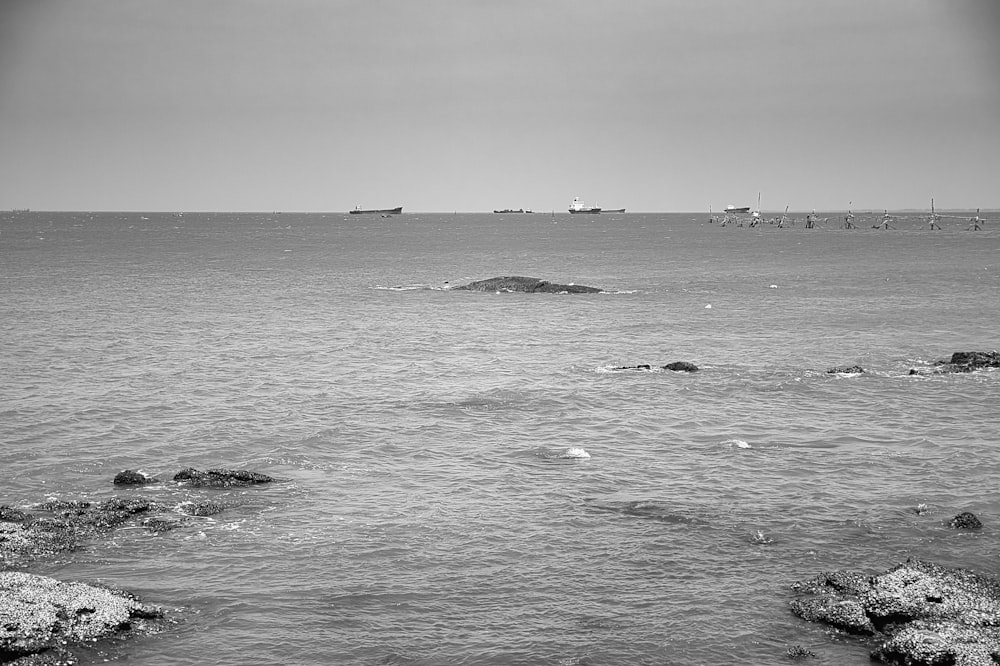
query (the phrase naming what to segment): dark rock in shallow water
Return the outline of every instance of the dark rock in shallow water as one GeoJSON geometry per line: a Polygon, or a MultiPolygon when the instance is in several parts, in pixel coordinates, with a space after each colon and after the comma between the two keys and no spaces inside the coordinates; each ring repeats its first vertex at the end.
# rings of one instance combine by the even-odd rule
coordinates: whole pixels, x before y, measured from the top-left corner
{"type": "Polygon", "coordinates": [[[991,352],[954,352],[950,359],[937,361],[934,368],[930,370],[910,369],[909,375],[958,373],[966,373],[989,368],[1000,368],[1000,352],[993,351],[991,352]]]}
{"type": "Polygon", "coordinates": [[[809,621],[822,622],[859,636],[867,636],[874,646],[870,657],[884,663],[911,666],[935,666],[948,664],[989,665],[1000,663],[1000,581],[962,569],[952,569],[916,559],[911,559],[879,575],[869,576],[856,572],[838,572],[823,574],[813,579],[795,584],[791,588],[802,595],[790,602],[793,613],[809,621]]]}
{"type": "Polygon", "coordinates": [[[475,282],[452,288],[456,290],[507,292],[544,293],[599,293],[604,291],[600,288],[571,284],[558,284],[532,277],[514,276],[501,276],[475,282]]]}
{"type": "Polygon", "coordinates": [[[949,361],[940,361],[938,365],[950,365],[960,369],[960,371],[969,371],[991,367],[1000,368],[1000,352],[994,351],[990,352],[954,352],[949,361]]]}
{"type": "Polygon", "coordinates": [[[678,372],[694,372],[700,369],[693,363],[681,361],[665,364],[662,369],[678,372]]]}
{"type": "Polygon", "coordinates": [[[186,482],[193,486],[225,488],[250,486],[273,482],[273,478],[266,475],[245,470],[212,469],[204,472],[190,468],[178,472],[173,478],[175,481],[186,482]]]}
{"type": "Polygon", "coordinates": [[[860,365],[855,365],[853,366],[835,367],[831,368],[826,371],[829,374],[861,374],[866,372],[860,365]]]}
{"type": "Polygon", "coordinates": [[[978,529],[982,527],[981,521],[972,512],[964,512],[957,515],[949,521],[949,526],[958,529],[978,529]]]}
{"type": "Polygon", "coordinates": [[[163,613],[157,608],[143,604],[133,596],[125,592],[73,582],[66,582],[22,572],[0,571],[0,662],[5,663],[55,651],[63,664],[78,663],[69,651],[76,645],[90,645],[102,638],[123,638],[133,635],[153,633],[162,627],[163,613]]]}
{"type": "Polygon", "coordinates": [[[155,478],[148,477],[140,472],[129,470],[124,470],[116,475],[113,481],[114,485],[144,485],[150,483],[156,482],[155,478]]]}

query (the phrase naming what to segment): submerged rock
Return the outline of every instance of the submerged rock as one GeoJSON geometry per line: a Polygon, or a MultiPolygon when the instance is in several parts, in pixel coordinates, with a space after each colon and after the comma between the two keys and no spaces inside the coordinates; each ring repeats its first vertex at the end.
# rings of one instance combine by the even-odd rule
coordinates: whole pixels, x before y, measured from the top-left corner
{"type": "MultiPolygon", "coordinates": [[[[111,498],[100,503],[58,500],[33,505],[30,512],[5,505],[0,506],[0,569],[21,567],[37,559],[76,550],[89,541],[105,538],[108,533],[125,526],[141,525],[153,532],[160,533],[182,526],[196,517],[216,515],[237,503],[230,501],[204,502],[183,502],[178,505],[155,502],[145,497],[125,496],[111,498]]],[[[221,488],[247,487],[272,482],[272,477],[252,471],[216,469],[203,472],[189,468],[177,474],[174,479],[198,487],[221,488]]]]}
{"type": "Polygon", "coordinates": [[[73,646],[90,645],[102,638],[123,638],[131,635],[154,632],[161,627],[164,614],[160,609],[144,604],[127,592],[72,582],[65,582],[24,572],[0,571],[0,659],[3,663],[55,651],[62,663],[77,663],[70,653],[73,646]]]}
{"type": "Polygon", "coordinates": [[[786,651],[786,656],[790,659],[817,658],[816,654],[810,650],[799,645],[789,647],[786,651]]]}
{"type": "Polygon", "coordinates": [[[963,569],[954,569],[912,558],[878,575],[872,576],[845,571],[822,574],[813,579],[791,585],[801,595],[790,603],[791,611],[807,621],[822,622],[872,642],[871,658],[884,663],[911,666],[927,666],[949,664],[983,665],[1000,663],[1000,581],[963,569]]]}
{"type": "Polygon", "coordinates": [[[604,291],[600,288],[582,285],[553,283],[533,277],[513,276],[501,276],[473,282],[462,286],[454,287],[455,290],[506,292],[545,293],[599,293],[604,291]]]}
{"type": "Polygon", "coordinates": [[[826,371],[829,374],[862,374],[866,372],[860,365],[854,365],[852,366],[840,366],[831,368],[826,371]]]}
{"type": "Polygon", "coordinates": [[[22,512],[5,507],[7,515],[14,515],[15,510],[20,517],[20,521],[0,521],[0,569],[21,566],[36,559],[78,549],[83,543],[132,521],[136,516],[162,510],[160,506],[145,499],[121,498],[116,497],[100,503],[58,501],[39,504],[36,509],[43,514],[22,512]]]}

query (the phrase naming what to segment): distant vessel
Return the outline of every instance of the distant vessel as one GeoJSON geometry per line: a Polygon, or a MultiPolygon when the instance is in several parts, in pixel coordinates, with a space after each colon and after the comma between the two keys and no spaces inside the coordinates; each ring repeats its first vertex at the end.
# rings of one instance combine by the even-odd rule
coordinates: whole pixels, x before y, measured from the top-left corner
{"type": "Polygon", "coordinates": [[[627,209],[623,208],[619,208],[621,209],[602,209],[601,213],[625,213],[627,209]]]}
{"type": "Polygon", "coordinates": [[[402,210],[402,207],[398,207],[390,209],[362,209],[360,205],[348,212],[351,214],[401,214],[402,210]]]}
{"type": "Polygon", "coordinates": [[[568,210],[572,214],[598,214],[602,212],[601,207],[591,206],[587,206],[577,197],[574,198],[568,210]]]}
{"type": "Polygon", "coordinates": [[[506,209],[498,210],[496,209],[492,212],[502,214],[508,213],[527,214],[533,213],[533,210],[519,209],[506,209]]]}
{"type": "Polygon", "coordinates": [[[732,205],[728,205],[725,209],[725,213],[750,213],[750,206],[737,207],[732,205]]]}

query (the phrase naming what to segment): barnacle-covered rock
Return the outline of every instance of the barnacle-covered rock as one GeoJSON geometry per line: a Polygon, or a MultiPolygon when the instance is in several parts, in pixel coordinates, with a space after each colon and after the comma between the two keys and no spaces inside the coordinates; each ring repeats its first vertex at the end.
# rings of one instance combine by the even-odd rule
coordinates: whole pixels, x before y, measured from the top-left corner
{"type": "Polygon", "coordinates": [[[153,621],[162,619],[163,613],[157,608],[145,605],[128,593],[75,582],[62,582],[51,578],[22,572],[0,572],[0,657],[7,661],[69,645],[89,643],[99,639],[156,629],[153,621]]]}
{"type": "Polygon", "coordinates": [[[212,469],[205,471],[201,471],[191,468],[187,468],[174,475],[173,480],[200,487],[208,487],[225,488],[249,486],[273,482],[273,478],[263,474],[246,470],[212,469]]]}
{"type": "Polygon", "coordinates": [[[868,576],[854,572],[837,572],[794,584],[792,590],[804,594],[791,602],[791,610],[803,619],[825,623],[854,634],[873,636],[877,644],[872,651],[872,658],[888,664],[911,666],[937,666],[947,664],[970,666],[993,666],[1000,661],[1000,581],[965,569],[949,568],[925,561],[911,559],[878,575],[868,576]]]}
{"type": "Polygon", "coordinates": [[[962,512],[951,519],[948,523],[950,527],[958,529],[978,529],[982,527],[982,524],[978,517],[974,514],[970,512],[962,512]]]}

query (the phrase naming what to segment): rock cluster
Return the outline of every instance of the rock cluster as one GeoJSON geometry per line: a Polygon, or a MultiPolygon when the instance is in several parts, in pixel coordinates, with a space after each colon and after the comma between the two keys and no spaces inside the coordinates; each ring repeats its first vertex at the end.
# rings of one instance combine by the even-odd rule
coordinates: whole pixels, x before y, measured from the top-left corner
{"type": "MultiPolygon", "coordinates": [[[[36,665],[78,663],[72,653],[73,645],[89,644],[104,638],[121,638],[157,630],[164,622],[163,613],[157,608],[145,605],[127,592],[75,582],[65,582],[12,569],[25,567],[37,559],[75,550],[89,541],[98,540],[122,526],[140,524],[157,533],[183,525],[190,516],[210,516],[225,510],[231,502],[185,502],[175,506],[166,505],[141,497],[113,497],[103,502],[55,501],[33,505],[28,511],[0,504],[0,664],[36,665]]],[[[177,473],[173,478],[178,483],[221,489],[257,485],[274,481],[271,477],[251,471],[219,469],[203,472],[189,468],[177,473]]],[[[116,487],[144,485],[158,481],[139,472],[124,470],[113,479],[116,487]]]]}
{"type": "Polygon", "coordinates": [[[913,666],[960,664],[968,666],[993,666],[1000,661],[1000,581],[967,570],[948,568],[926,561],[911,559],[878,575],[870,576],[858,572],[842,571],[822,574],[812,579],[794,584],[791,588],[800,595],[790,603],[792,612],[807,621],[822,622],[848,633],[867,638],[874,643],[870,658],[883,663],[913,666]]]}
{"type": "MultiPolygon", "coordinates": [[[[662,369],[677,372],[694,372],[700,369],[693,363],[685,361],[676,361],[660,366],[656,366],[662,369]]],[[[612,369],[616,370],[652,370],[654,366],[647,364],[640,364],[633,366],[619,366],[612,369]]]]}

